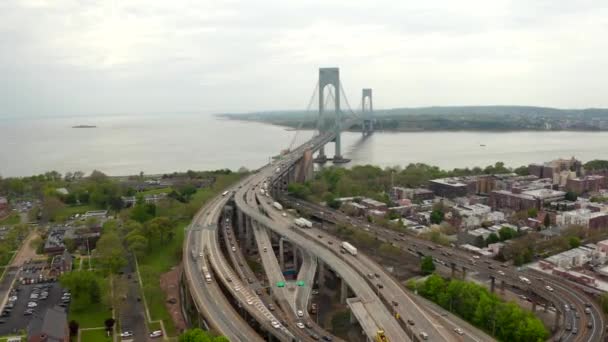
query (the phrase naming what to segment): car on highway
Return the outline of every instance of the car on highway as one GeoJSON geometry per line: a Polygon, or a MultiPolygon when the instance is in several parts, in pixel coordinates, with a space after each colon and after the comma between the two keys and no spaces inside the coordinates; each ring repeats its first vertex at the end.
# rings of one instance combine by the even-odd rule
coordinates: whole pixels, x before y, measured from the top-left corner
{"type": "Polygon", "coordinates": [[[157,338],[163,336],[163,334],[161,330],[156,330],[152,332],[149,335],[150,338],[157,338]]]}
{"type": "Polygon", "coordinates": [[[236,247],[234,246],[231,247],[232,252],[236,252],[236,247]]]}
{"type": "Polygon", "coordinates": [[[297,322],[296,325],[298,328],[303,329],[305,328],[305,325],[301,322],[297,322]]]}
{"type": "Polygon", "coordinates": [[[464,331],[461,328],[457,327],[453,329],[455,330],[454,331],[459,335],[464,335],[464,331]]]}
{"type": "Polygon", "coordinates": [[[38,306],[38,304],[34,302],[28,302],[27,307],[29,308],[33,308],[38,306]]]}
{"type": "Polygon", "coordinates": [[[327,341],[333,341],[332,337],[330,336],[324,336],[323,335],[322,340],[327,341]]]}
{"type": "Polygon", "coordinates": [[[551,286],[547,285],[546,287],[545,285],[545,289],[549,291],[549,292],[553,292],[554,290],[551,286]]]}
{"type": "Polygon", "coordinates": [[[120,334],[120,337],[132,337],[134,335],[132,331],[125,331],[120,334]]]}
{"type": "Polygon", "coordinates": [[[408,319],[407,322],[408,324],[413,326],[414,324],[415,326],[415,322],[411,319],[408,319]]]}
{"type": "Polygon", "coordinates": [[[271,319],[271,323],[272,327],[276,328],[276,329],[280,328],[280,323],[277,321],[273,319],[272,321],[271,319]]]}
{"type": "Polygon", "coordinates": [[[303,311],[301,310],[297,310],[297,316],[299,317],[303,317],[304,315],[303,311]]]}
{"type": "Polygon", "coordinates": [[[505,274],[502,270],[498,270],[498,272],[497,273],[502,276],[506,275],[505,274]]]}

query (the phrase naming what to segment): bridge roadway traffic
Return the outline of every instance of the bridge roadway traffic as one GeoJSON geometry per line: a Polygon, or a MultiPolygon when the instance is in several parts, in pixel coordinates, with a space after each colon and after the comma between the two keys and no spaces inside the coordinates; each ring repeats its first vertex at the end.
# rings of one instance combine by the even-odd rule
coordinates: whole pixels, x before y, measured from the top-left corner
{"type": "MultiPolygon", "coordinates": [[[[242,281],[248,283],[251,289],[255,291],[270,311],[270,304],[274,305],[274,312],[277,318],[281,318],[281,323],[286,327],[289,321],[291,327],[295,327],[297,322],[301,321],[293,312],[285,300],[279,301],[279,299],[267,294],[264,287],[248,265],[241,251],[241,249],[232,229],[232,221],[229,217],[222,221],[225,245],[227,246],[229,258],[240,277],[242,281]]],[[[310,321],[311,328],[297,329],[290,329],[291,332],[298,337],[298,341],[315,341],[311,336],[311,331],[319,336],[330,336],[331,334],[310,321]]],[[[332,340],[341,341],[336,336],[332,340]]]]}
{"type": "MultiPolygon", "coordinates": [[[[267,275],[272,284],[279,282],[284,282],[290,285],[283,288],[279,288],[276,292],[289,299],[290,305],[295,315],[300,309],[304,317],[309,318],[307,309],[311,293],[317,266],[317,258],[312,256],[305,250],[300,250],[302,257],[302,264],[297,276],[296,282],[286,282],[280,265],[272,248],[269,233],[266,229],[253,222],[255,228],[254,233],[255,237],[267,275]],[[304,282],[305,286],[294,286],[294,283],[300,282],[304,282]]],[[[249,191],[247,194],[247,200],[249,204],[253,206],[272,203],[272,199],[266,195],[267,197],[262,196],[260,191],[249,191]]],[[[297,261],[294,255],[294,263],[297,261]]]]}
{"type": "MultiPolygon", "coordinates": [[[[255,191],[255,185],[260,184],[265,180],[273,175],[273,166],[266,167],[257,172],[248,184],[237,191],[235,198],[236,205],[244,214],[263,226],[288,239],[302,249],[306,250],[315,255],[339,274],[344,281],[346,281],[356,295],[364,302],[366,307],[373,315],[371,315],[385,331],[386,334],[390,341],[408,341],[409,338],[406,333],[393,317],[377,296],[375,292],[359,274],[339,257],[324,246],[310,240],[294,231],[291,224],[289,225],[280,224],[274,221],[262,214],[257,206],[253,207],[245,201],[246,193],[251,191],[255,191]]],[[[376,336],[368,336],[373,339],[376,336]]]]}
{"type": "Polygon", "coordinates": [[[215,330],[223,334],[231,341],[246,341],[261,342],[263,341],[259,336],[239,315],[225,297],[221,290],[216,283],[207,284],[201,271],[202,265],[206,264],[205,259],[198,256],[202,248],[200,244],[201,240],[201,232],[203,225],[210,221],[203,222],[205,217],[209,217],[208,214],[217,212],[218,208],[224,205],[227,199],[220,198],[215,198],[206,205],[196,214],[190,229],[187,232],[184,244],[183,257],[186,282],[198,312],[203,315],[210,326],[215,330]]]}
{"type": "Polygon", "coordinates": [[[564,341],[602,341],[604,325],[604,317],[598,305],[574,286],[561,278],[548,274],[529,269],[518,270],[514,268],[487,258],[476,260],[469,254],[464,251],[453,248],[449,248],[380,226],[370,224],[323,206],[295,199],[289,198],[290,203],[297,203],[296,207],[306,208],[313,213],[324,213],[316,216],[331,223],[346,223],[360,229],[370,229],[377,234],[379,239],[392,244],[417,255],[423,254],[428,255],[448,265],[453,263],[461,269],[464,268],[494,277],[499,281],[503,281],[507,284],[532,292],[551,303],[556,303],[556,309],[562,313],[565,322],[554,336],[564,341]],[[530,279],[531,284],[527,285],[520,280],[520,276],[530,279]],[[573,303],[576,310],[566,310],[565,305],[572,306],[573,303]],[[573,329],[568,332],[565,328],[569,323],[573,329]],[[590,314],[584,314],[586,306],[591,310],[590,314]],[[592,324],[592,328],[587,328],[588,321],[592,324]],[[553,288],[552,292],[547,290],[546,286],[553,288]],[[576,318],[576,311],[581,318],[576,318]],[[574,333],[575,326],[579,332],[574,333]]]}
{"type": "MultiPolygon", "coordinates": [[[[383,299],[383,302],[390,306],[393,314],[398,313],[400,322],[405,327],[408,320],[413,320],[416,324],[410,327],[410,336],[417,335],[421,332],[425,332],[429,335],[429,339],[441,341],[458,340],[458,336],[452,329],[448,329],[441,324],[433,317],[426,312],[407,294],[395,279],[380,266],[358,250],[357,256],[353,256],[347,253],[341,254],[341,240],[335,238],[324,231],[313,228],[311,229],[297,229],[301,234],[306,236],[310,240],[315,241],[326,246],[336,254],[341,255],[348,264],[354,269],[358,270],[361,277],[365,279],[369,285],[377,290],[377,294],[383,299]],[[436,332],[436,336],[431,334],[436,332]]],[[[275,210],[266,205],[265,210],[273,213],[272,218],[276,221],[285,221],[281,223],[287,225],[292,225],[292,219],[283,217],[275,210]]]]}

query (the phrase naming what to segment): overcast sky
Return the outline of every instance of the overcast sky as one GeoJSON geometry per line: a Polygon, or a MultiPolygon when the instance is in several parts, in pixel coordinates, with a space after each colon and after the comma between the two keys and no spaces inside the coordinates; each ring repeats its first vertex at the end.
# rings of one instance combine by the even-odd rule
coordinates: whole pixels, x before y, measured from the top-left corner
{"type": "Polygon", "coordinates": [[[608,0],[481,0],[477,1],[387,0],[278,0],[274,1],[238,0],[0,0],[0,116],[35,115],[75,115],[125,113],[170,113],[180,111],[218,112],[281,109],[305,109],[316,82],[319,67],[340,66],[342,82],[352,105],[359,103],[361,87],[374,88],[374,106],[383,108],[440,105],[513,104],[577,108],[608,106],[608,0]]]}

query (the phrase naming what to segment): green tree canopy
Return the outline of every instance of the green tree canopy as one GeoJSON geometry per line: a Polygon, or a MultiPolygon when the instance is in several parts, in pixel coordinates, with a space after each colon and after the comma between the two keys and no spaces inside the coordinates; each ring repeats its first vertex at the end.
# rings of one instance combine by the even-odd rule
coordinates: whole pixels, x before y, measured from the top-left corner
{"type": "Polygon", "coordinates": [[[112,231],[103,233],[96,246],[96,252],[100,266],[101,266],[108,271],[115,274],[119,272],[127,263],[126,254],[121,240],[117,233],[112,231]]]}
{"type": "Polygon", "coordinates": [[[101,300],[101,292],[97,276],[92,271],[72,271],[74,272],[64,273],[59,279],[62,286],[70,290],[73,299],[71,308],[77,311],[86,309],[93,305],[99,304],[101,300]]]}
{"type": "Polygon", "coordinates": [[[426,256],[421,259],[421,265],[420,263],[421,271],[425,275],[433,273],[435,271],[435,267],[432,256],[426,256]]]}

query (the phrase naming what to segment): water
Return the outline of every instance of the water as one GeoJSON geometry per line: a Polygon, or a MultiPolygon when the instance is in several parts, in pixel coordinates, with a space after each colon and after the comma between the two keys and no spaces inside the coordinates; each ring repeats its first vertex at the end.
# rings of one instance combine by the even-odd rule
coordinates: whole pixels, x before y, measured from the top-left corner
{"type": "MultiPolygon", "coordinates": [[[[123,175],[140,173],[153,174],[177,171],[229,168],[235,170],[242,166],[252,169],[265,164],[270,156],[276,154],[291,143],[294,133],[279,127],[256,123],[222,120],[207,114],[195,115],[177,115],[76,117],[0,120],[0,176],[22,176],[36,174],[51,170],[62,172],[79,170],[87,172],[97,169],[111,175],[123,175]],[[79,124],[98,125],[96,129],[74,129],[70,127],[79,124]]],[[[585,161],[592,159],[608,159],[608,132],[524,132],[490,133],[475,132],[377,133],[366,139],[361,139],[361,134],[348,132],[343,134],[344,155],[353,159],[352,164],[375,164],[383,166],[405,165],[412,162],[422,162],[446,168],[484,166],[503,160],[508,166],[516,166],[563,157],[575,156],[585,161]]],[[[298,134],[298,143],[311,136],[310,131],[298,134]]],[[[334,153],[332,144],[326,150],[330,156],[334,153]]]]}

